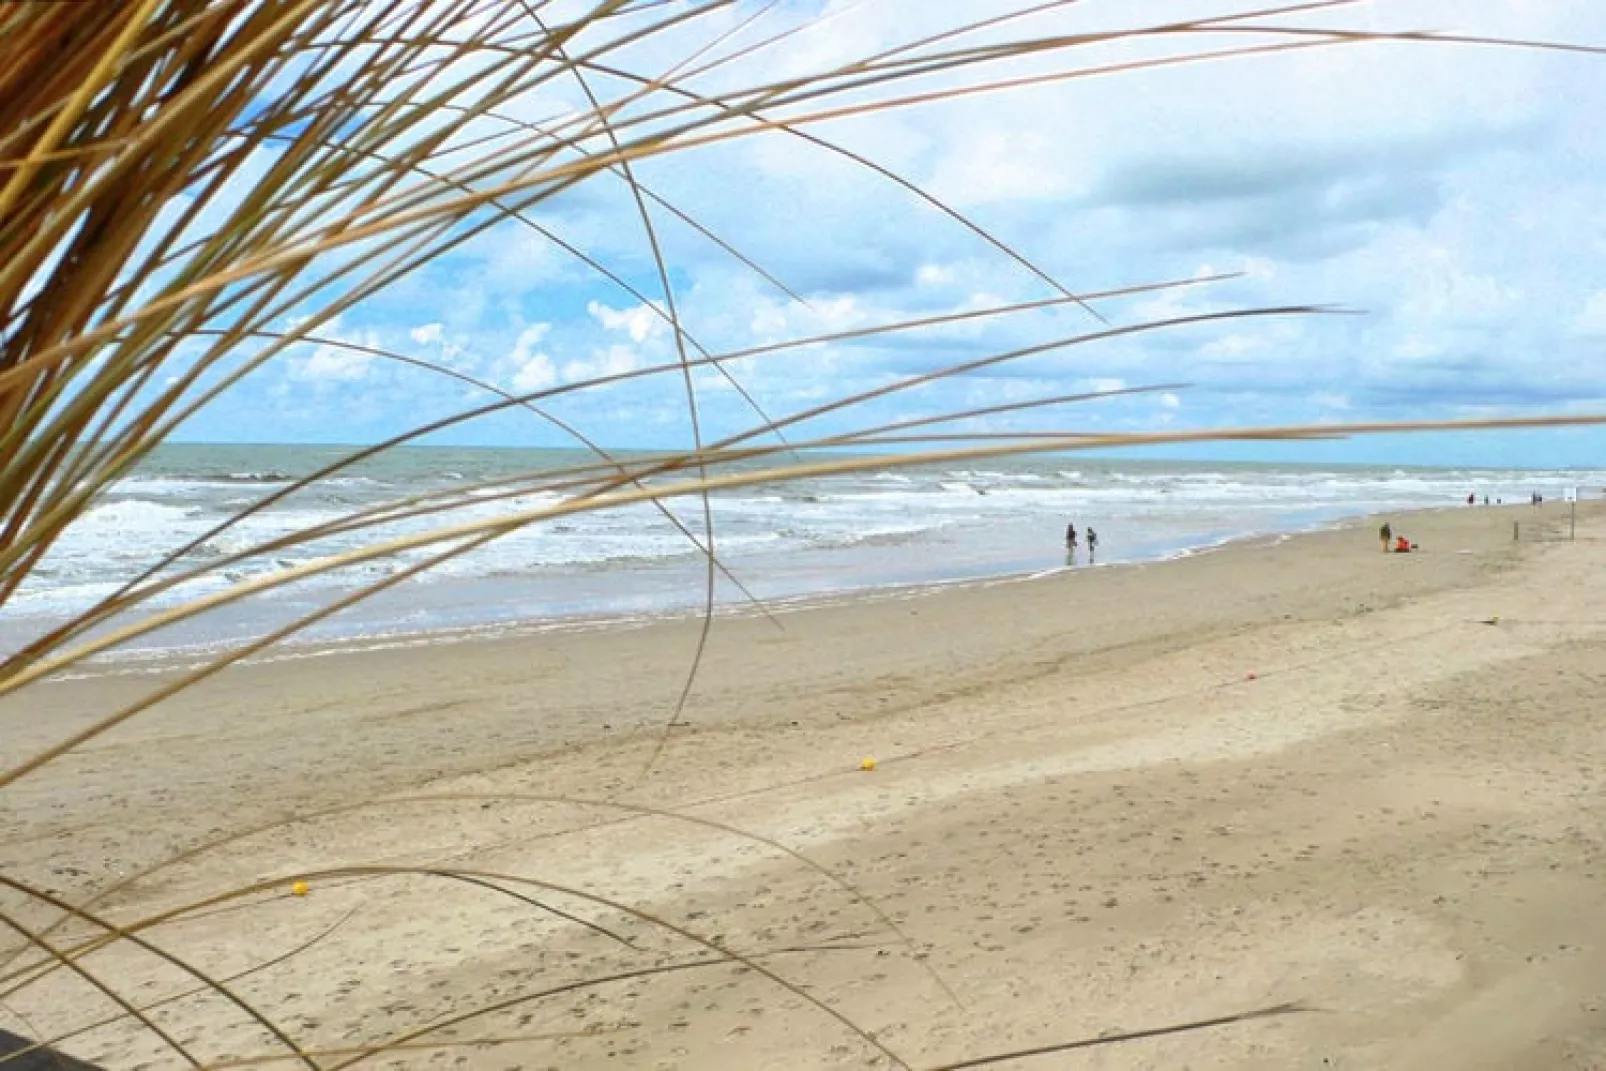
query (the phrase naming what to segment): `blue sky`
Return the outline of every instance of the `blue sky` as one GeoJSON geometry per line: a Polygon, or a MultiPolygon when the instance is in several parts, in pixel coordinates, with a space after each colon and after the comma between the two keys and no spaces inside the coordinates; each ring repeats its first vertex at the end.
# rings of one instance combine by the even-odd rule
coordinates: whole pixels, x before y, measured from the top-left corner
{"type": "MultiPolygon", "coordinates": [[[[1078,293],[1234,272],[1233,281],[1095,303],[1114,325],[1264,305],[1335,304],[1356,314],[1255,318],[1148,333],[1055,351],[881,400],[799,428],[799,437],[1091,389],[1183,381],[1186,389],[980,419],[966,430],[1128,431],[1320,421],[1410,420],[1606,410],[1606,140],[1606,57],[1422,44],[1350,46],[1096,78],[828,123],[812,129],[915,180],[1078,293]]],[[[953,221],[868,170],[778,132],[644,162],[638,178],[803,296],[795,302],[663,209],[654,212],[687,333],[715,354],[833,331],[1055,296],[1045,283],[953,221]]],[[[511,220],[345,313],[324,334],[428,358],[518,392],[674,360],[674,336],[653,310],[530,230],[511,220]]],[[[276,359],[181,431],[187,441],[368,441],[485,400],[465,385],[330,347],[303,346],[276,359]]],[[[733,362],[730,372],[773,418],[948,364],[1101,329],[1087,312],[1068,306],[934,330],[780,352],[733,362]]],[[[940,6],[913,0],[783,6],[747,35],[815,17],[819,25],[698,85],[707,92],[865,56],[957,22],[1025,7],[1019,0],[940,6]]],[[[1303,22],[1363,29],[1426,29],[1606,44],[1606,6],[1594,0],[1374,0],[1303,22]]],[[[1595,429],[1191,450],[1200,455],[1467,464],[1600,465],[1606,433],[1595,429]]],[[[635,209],[622,182],[603,176],[540,208],[537,219],[658,301],[663,296],[635,209]]],[[[607,446],[654,447],[689,443],[684,385],[674,376],[565,395],[552,410],[607,446]]],[[[571,446],[574,441],[527,413],[506,413],[463,426],[432,442],[571,446]]],[[[982,38],[1082,32],[1133,20],[1132,5],[1088,1],[982,38]]],[[[708,437],[745,431],[758,418],[729,383],[706,369],[695,380],[708,437]]],[[[652,74],[753,10],[741,4],[690,33],[629,50],[620,62],[652,74]]],[[[1127,45],[1034,60],[996,73],[1025,73],[1145,55],[1127,45]]],[[[1243,10],[1243,4],[1161,0],[1142,10],[1153,21],[1243,10]]],[[[515,109],[528,119],[577,103],[546,91],[515,109]]]]}

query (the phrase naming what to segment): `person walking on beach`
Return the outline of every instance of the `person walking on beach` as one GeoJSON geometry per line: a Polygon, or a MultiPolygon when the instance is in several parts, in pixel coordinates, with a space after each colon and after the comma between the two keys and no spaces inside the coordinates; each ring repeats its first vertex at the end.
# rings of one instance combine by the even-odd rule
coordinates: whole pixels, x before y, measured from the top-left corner
{"type": "Polygon", "coordinates": [[[1386,522],[1381,527],[1379,531],[1383,552],[1388,554],[1392,538],[1392,532],[1391,525],[1386,522]]]}
{"type": "Polygon", "coordinates": [[[1095,563],[1096,551],[1098,540],[1098,536],[1095,530],[1090,525],[1086,530],[1086,540],[1088,551],[1088,559],[1090,565],[1095,563]]]}
{"type": "Polygon", "coordinates": [[[1067,559],[1069,564],[1075,565],[1076,552],[1078,541],[1077,532],[1073,523],[1067,524],[1066,535],[1067,559]]]}

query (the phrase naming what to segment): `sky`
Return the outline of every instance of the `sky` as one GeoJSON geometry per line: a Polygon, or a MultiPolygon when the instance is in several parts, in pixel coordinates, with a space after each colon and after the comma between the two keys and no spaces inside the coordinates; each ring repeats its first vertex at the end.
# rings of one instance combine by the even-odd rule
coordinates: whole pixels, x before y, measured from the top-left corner
{"type": "MultiPolygon", "coordinates": [[[[807,130],[893,170],[1033,265],[1032,269],[873,169],[779,130],[641,161],[636,179],[785,285],[789,295],[654,201],[647,202],[688,344],[719,355],[834,332],[1061,297],[1038,272],[1078,295],[1185,279],[1190,286],[1073,304],[744,357],[690,377],[705,442],[963,362],[1144,324],[1236,310],[1317,305],[1334,311],[1224,319],[1084,340],[884,396],[792,426],[794,440],[1061,395],[1164,384],[1161,391],[977,417],[948,427],[967,432],[1104,432],[1606,412],[1606,135],[1606,56],[1414,42],[1362,43],[1108,74],[832,120],[807,130]]],[[[418,357],[518,393],[674,362],[678,352],[642,219],[624,180],[603,173],[538,205],[528,216],[657,303],[656,310],[520,221],[507,219],[340,315],[321,335],[418,357]]],[[[183,427],[184,441],[368,442],[487,400],[482,390],[436,374],[332,346],[302,346],[277,357],[183,427]]],[[[800,32],[686,84],[707,95],[828,69],[978,19],[1028,8],[1021,0],[934,4],[921,0],[833,0],[767,9],[745,2],[623,50],[610,61],[648,77],[671,69],[712,40],[718,56],[794,25],[800,32]]],[[[1399,463],[1598,466],[1606,455],[1606,428],[1175,448],[1193,456],[1399,463]]],[[[1371,0],[1327,12],[1258,20],[1261,24],[1493,35],[1606,46],[1606,7],[1597,0],[1371,0]]],[[[690,445],[686,380],[678,373],[563,394],[550,410],[592,440],[617,448],[690,445]]],[[[1085,0],[936,45],[941,48],[1132,27],[1248,10],[1235,2],[1085,0]]],[[[1089,44],[990,67],[860,92],[853,101],[1272,40],[1242,32],[1148,43],[1089,44]]],[[[574,445],[568,432],[519,410],[464,423],[427,441],[479,445],[574,445]]],[[[530,121],[584,105],[577,85],[553,83],[501,108],[530,121]]],[[[612,99],[625,84],[598,75],[593,91],[612,99]]]]}

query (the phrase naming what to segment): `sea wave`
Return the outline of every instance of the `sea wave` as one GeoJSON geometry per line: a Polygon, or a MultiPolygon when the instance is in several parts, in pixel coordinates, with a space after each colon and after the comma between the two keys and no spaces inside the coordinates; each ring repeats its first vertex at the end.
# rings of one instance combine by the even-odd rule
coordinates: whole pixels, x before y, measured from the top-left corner
{"type": "MultiPolygon", "coordinates": [[[[1533,489],[1559,499],[1562,486],[1606,487],[1606,473],[1596,472],[1137,464],[1046,459],[1005,465],[892,468],[711,495],[716,550],[727,566],[784,584],[785,576],[835,577],[850,588],[866,554],[896,565],[1036,561],[1045,549],[1056,555],[1066,521],[1097,526],[1112,561],[1123,546],[1159,554],[1307,519],[1463,503],[1468,493],[1516,502],[1533,489]]],[[[383,468],[340,474],[279,500],[200,542],[181,563],[206,574],[164,599],[184,598],[395,536],[558,506],[560,494],[472,486],[526,469],[524,457],[454,452],[450,466],[431,466],[425,450],[383,468]],[[378,528],[336,534],[221,564],[253,548],[432,488],[444,492],[456,484],[470,485],[439,502],[450,508],[429,516],[391,519],[378,528]]],[[[161,471],[136,472],[118,484],[70,527],[0,615],[0,619],[57,617],[80,609],[224,522],[301,471],[313,471],[329,457],[276,448],[256,464],[238,451],[212,468],[194,461],[207,455],[198,447],[161,471]]],[[[474,585],[472,599],[527,582],[535,598],[554,585],[566,592],[561,605],[584,605],[591,593],[615,592],[644,576],[690,566],[704,553],[649,503],[599,512],[580,512],[511,532],[478,551],[452,560],[399,590],[390,613],[407,614],[406,592],[423,585],[440,601],[457,585],[474,585]]],[[[430,552],[419,550],[316,577],[264,599],[290,601],[387,577],[430,552]]],[[[687,497],[664,503],[687,529],[703,541],[702,503],[687,497]]]]}

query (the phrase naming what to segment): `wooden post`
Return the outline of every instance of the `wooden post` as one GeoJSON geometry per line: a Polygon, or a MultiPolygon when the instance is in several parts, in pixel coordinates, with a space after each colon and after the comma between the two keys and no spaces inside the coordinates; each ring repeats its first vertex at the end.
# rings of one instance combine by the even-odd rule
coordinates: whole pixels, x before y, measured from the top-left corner
{"type": "Polygon", "coordinates": [[[1519,538],[1519,522],[1513,520],[1513,541],[1516,542],[1519,538]]]}

